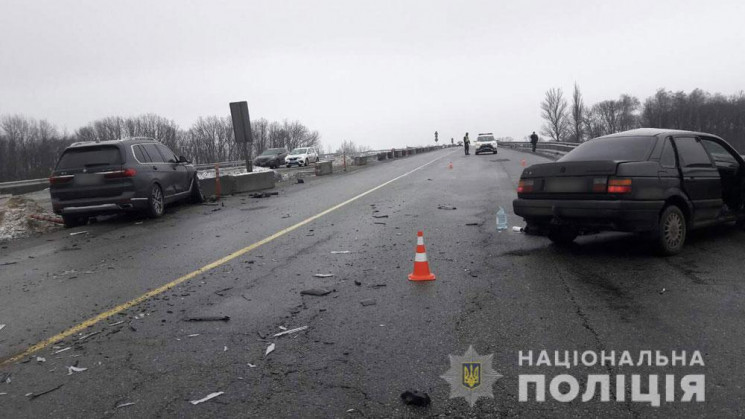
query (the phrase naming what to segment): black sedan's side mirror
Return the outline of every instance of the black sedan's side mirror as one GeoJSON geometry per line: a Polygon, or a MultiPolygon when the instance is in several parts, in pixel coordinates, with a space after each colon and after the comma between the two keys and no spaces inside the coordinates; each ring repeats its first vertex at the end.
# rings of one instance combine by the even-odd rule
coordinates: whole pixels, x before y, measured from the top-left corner
{"type": "Polygon", "coordinates": [[[183,156],[179,156],[178,159],[178,163],[190,163],[190,162],[187,158],[183,156]]]}

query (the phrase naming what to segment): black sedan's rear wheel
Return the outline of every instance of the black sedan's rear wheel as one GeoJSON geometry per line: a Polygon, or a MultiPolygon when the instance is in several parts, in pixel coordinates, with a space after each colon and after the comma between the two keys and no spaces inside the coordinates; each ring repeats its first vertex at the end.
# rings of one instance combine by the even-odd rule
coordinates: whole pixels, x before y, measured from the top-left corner
{"type": "Polygon", "coordinates": [[[158,184],[153,184],[150,195],[148,199],[148,215],[152,218],[157,218],[163,215],[164,211],[165,204],[165,200],[163,195],[162,190],[158,184]]]}
{"type": "Polygon", "coordinates": [[[680,208],[674,205],[670,205],[663,210],[659,220],[658,243],[659,250],[665,255],[675,255],[681,251],[685,242],[687,231],[686,219],[680,208]]]}
{"type": "Polygon", "coordinates": [[[576,238],[579,234],[579,231],[574,227],[566,225],[554,225],[549,227],[548,237],[552,242],[558,245],[565,246],[571,244],[576,238]]]}

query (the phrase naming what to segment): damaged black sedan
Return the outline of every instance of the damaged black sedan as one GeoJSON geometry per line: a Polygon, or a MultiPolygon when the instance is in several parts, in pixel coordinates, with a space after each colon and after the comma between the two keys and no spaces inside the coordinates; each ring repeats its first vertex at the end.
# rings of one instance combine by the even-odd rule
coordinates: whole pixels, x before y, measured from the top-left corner
{"type": "Polygon", "coordinates": [[[518,198],[513,202],[514,212],[525,219],[528,232],[547,235],[556,244],[570,244],[578,235],[610,231],[649,233],[654,236],[662,253],[668,255],[680,253],[689,229],[734,222],[741,228],[745,225],[745,161],[726,141],[714,135],[696,132],[656,129],[637,129],[594,139],[584,143],[555,162],[530,166],[523,171],[518,188],[518,198]]]}

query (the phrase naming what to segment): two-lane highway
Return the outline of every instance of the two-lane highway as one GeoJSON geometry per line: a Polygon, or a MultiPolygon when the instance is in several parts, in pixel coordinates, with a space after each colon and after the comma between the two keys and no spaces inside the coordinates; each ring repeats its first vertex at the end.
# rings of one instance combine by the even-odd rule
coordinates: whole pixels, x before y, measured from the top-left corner
{"type": "Polygon", "coordinates": [[[744,314],[742,278],[745,234],[725,227],[694,234],[682,254],[667,259],[653,255],[651,244],[631,235],[582,236],[570,249],[557,248],[544,238],[496,229],[495,216],[500,205],[507,211],[510,226],[524,224],[511,213],[522,158],[531,164],[548,160],[530,154],[501,149],[498,155],[464,156],[461,149],[448,149],[380,163],[351,173],[311,179],[282,188],[278,197],[255,199],[242,195],[225,198],[223,206],[178,206],[156,221],[124,217],[37,238],[15,241],[0,251],[0,324],[0,359],[23,355],[0,369],[0,378],[11,378],[0,386],[2,416],[29,417],[177,416],[182,417],[356,417],[533,415],[575,417],[579,408],[587,415],[636,417],[640,414],[690,416],[741,415],[743,368],[739,362],[745,336],[739,323],[744,314]],[[589,374],[685,374],[694,372],[706,374],[706,403],[669,403],[655,408],[646,403],[583,401],[519,402],[518,375],[576,373],[581,382],[589,374]],[[706,366],[675,369],[644,367],[520,367],[517,353],[532,351],[701,351],[706,366]],[[480,354],[494,354],[493,366],[502,376],[493,387],[494,398],[481,399],[472,409],[463,398],[450,399],[450,385],[440,377],[451,367],[448,355],[462,355],[470,345],[480,354]],[[409,282],[418,231],[422,229],[428,257],[437,281],[422,283],[409,282]],[[405,406],[398,396],[409,387],[429,393],[433,403],[427,408],[405,406]],[[188,322],[184,319],[201,316],[230,316],[230,321],[188,322]],[[308,329],[278,337],[273,334],[304,325],[308,329]],[[191,404],[213,392],[224,393],[206,403],[191,404]],[[321,296],[300,294],[311,289],[331,291],[321,296]]]}

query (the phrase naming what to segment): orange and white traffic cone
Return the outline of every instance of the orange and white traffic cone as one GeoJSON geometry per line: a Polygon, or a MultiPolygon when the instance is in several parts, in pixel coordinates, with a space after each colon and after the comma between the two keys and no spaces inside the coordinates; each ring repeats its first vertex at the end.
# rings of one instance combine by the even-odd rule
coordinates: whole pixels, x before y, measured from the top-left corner
{"type": "Polygon", "coordinates": [[[453,164],[454,163],[450,162],[448,167],[449,169],[453,169],[453,164]]]}
{"type": "Polygon", "coordinates": [[[408,275],[409,281],[426,281],[435,280],[436,278],[434,274],[430,272],[423,239],[423,232],[419,231],[417,234],[417,242],[416,253],[414,263],[414,268],[412,273],[408,275]]]}
{"type": "Polygon", "coordinates": [[[521,162],[520,163],[522,167],[526,167],[526,161],[525,159],[521,159],[521,162]]]}

